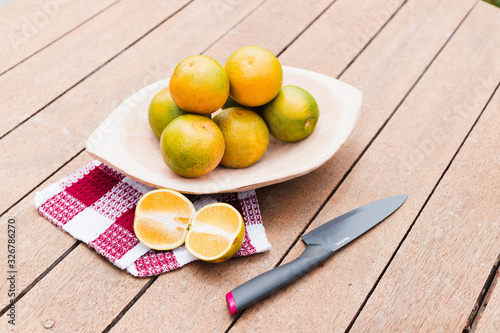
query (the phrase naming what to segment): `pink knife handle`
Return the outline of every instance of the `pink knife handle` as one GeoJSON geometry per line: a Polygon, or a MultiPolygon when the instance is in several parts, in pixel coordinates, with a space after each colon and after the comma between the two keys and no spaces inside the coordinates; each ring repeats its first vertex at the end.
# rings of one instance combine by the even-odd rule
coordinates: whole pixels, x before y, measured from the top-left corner
{"type": "Polygon", "coordinates": [[[226,298],[229,310],[232,315],[268,296],[272,293],[277,291],[306,273],[328,258],[333,254],[332,250],[324,248],[322,245],[308,245],[303,253],[298,258],[291,262],[273,269],[258,276],[234,289],[226,294],[226,298]]]}

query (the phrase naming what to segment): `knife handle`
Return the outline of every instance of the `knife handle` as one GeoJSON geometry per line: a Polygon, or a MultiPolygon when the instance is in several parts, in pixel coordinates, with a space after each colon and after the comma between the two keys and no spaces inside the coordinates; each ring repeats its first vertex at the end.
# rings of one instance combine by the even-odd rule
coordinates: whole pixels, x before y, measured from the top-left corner
{"type": "Polygon", "coordinates": [[[328,258],[333,254],[332,250],[327,249],[320,245],[311,244],[307,246],[305,250],[298,258],[291,262],[273,269],[258,276],[239,286],[226,294],[226,299],[231,315],[238,312],[266,297],[297,279],[309,271],[328,258]]]}

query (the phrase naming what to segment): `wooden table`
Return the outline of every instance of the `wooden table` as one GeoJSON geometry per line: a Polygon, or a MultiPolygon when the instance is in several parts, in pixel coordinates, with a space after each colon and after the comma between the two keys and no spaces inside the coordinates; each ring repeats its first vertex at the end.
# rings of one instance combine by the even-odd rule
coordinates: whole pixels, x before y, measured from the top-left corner
{"type": "Polygon", "coordinates": [[[478,0],[322,0],[308,1],[262,0],[176,1],[98,0],[50,1],[18,0],[0,9],[0,76],[1,96],[0,149],[2,153],[0,208],[3,222],[1,261],[7,275],[7,220],[16,217],[16,261],[17,269],[16,326],[8,325],[9,283],[2,283],[1,331],[32,332],[153,332],[174,331],[323,332],[340,331],[363,332],[458,332],[471,329],[480,332],[500,332],[500,288],[494,288],[498,277],[500,238],[500,9],[478,0]],[[364,95],[360,118],[348,140],[328,163],[304,177],[256,190],[272,250],[268,252],[215,265],[197,262],[154,278],[134,278],[48,222],[34,210],[33,194],[92,160],[84,150],[86,138],[121,101],[144,86],[171,75],[175,64],[194,53],[211,56],[223,63],[232,52],[243,45],[260,45],[278,56],[282,64],[316,71],[339,79],[361,90],[364,95]],[[297,282],[237,316],[230,316],[225,303],[224,293],[259,274],[293,259],[305,248],[299,236],[334,217],[376,199],[408,192],[409,199],[395,214],[297,282]]]}

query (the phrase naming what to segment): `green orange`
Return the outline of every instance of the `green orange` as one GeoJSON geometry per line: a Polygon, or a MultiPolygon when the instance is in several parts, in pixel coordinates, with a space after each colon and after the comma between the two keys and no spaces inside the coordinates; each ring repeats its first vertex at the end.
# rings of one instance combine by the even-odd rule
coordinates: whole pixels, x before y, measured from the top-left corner
{"type": "Polygon", "coordinates": [[[317,102],[311,94],[302,88],[291,85],[282,87],[278,95],[269,103],[263,107],[262,116],[265,120],[271,134],[276,138],[283,141],[295,142],[304,139],[312,133],[318,121],[319,115],[319,110],[317,102]]]}
{"type": "Polygon", "coordinates": [[[168,87],[162,90],[155,95],[152,100],[149,106],[148,111],[148,120],[152,130],[157,137],[160,138],[162,133],[165,128],[172,120],[181,115],[187,113],[178,107],[172,99],[168,87]]]}
{"type": "Polygon", "coordinates": [[[234,168],[242,168],[247,167],[255,163],[263,156],[267,149],[270,137],[267,126],[263,119],[256,113],[243,107],[234,107],[223,110],[215,116],[213,120],[219,127],[223,134],[225,142],[225,151],[221,161],[222,166],[234,168]]]}
{"type": "Polygon", "coordinates": [[[176,67],[169,83],[170,91],[173,101],[182,109],[188,112],[200,114],[209,114],[221,108],[227,99],[229,91],[229,81],[226,73],[223,67],[215,60],[207,56],[201,55],[195,55],[182,60],[176,67]]]}
{"type": "Polygon", "coordinates": [[[186,114],[176,118],[167,126],[162,135],[160,141],[160,147],[163,159],[167,166],[180,176],[191,178],[199,177],[213,170],[219,163],[223,156],[225,147],[224,138],[220,129],[212,120],[200,115],[186,114]]]}

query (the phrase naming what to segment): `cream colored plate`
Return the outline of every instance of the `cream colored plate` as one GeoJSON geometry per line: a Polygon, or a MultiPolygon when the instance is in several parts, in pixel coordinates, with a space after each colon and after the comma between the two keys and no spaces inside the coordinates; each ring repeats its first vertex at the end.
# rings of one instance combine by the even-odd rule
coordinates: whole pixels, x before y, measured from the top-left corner
{"type": "Polygon", "coordinates": [[[115,109],[93,133],[86,142],[86,148],[90,155],[128,176],[150,186],[161,188],[169,188],[185,193],[200,194],[249,190],[284,181],[303,175],[317,168],[330,159],[352,131],[359,113],[362,98],[362,94],[359,90],[328,76],[306,70],[284,66],[284,85],[297,85],[309,91],[315,98],[319,105],[320,115],[318,123],[313,133],[305,139],[296,143],[287,143],[276,140],[272,136],[267,152],[255,165],[242,169],[230,169],[219,166],[207,175],[193,179],[184,178],[177,175],[164,164],[159,147],[159,140],[150,129],[147,117],[149,103],[156,93],[168,86],[169,78],[155,83],[140,90],[115,109]]]}

